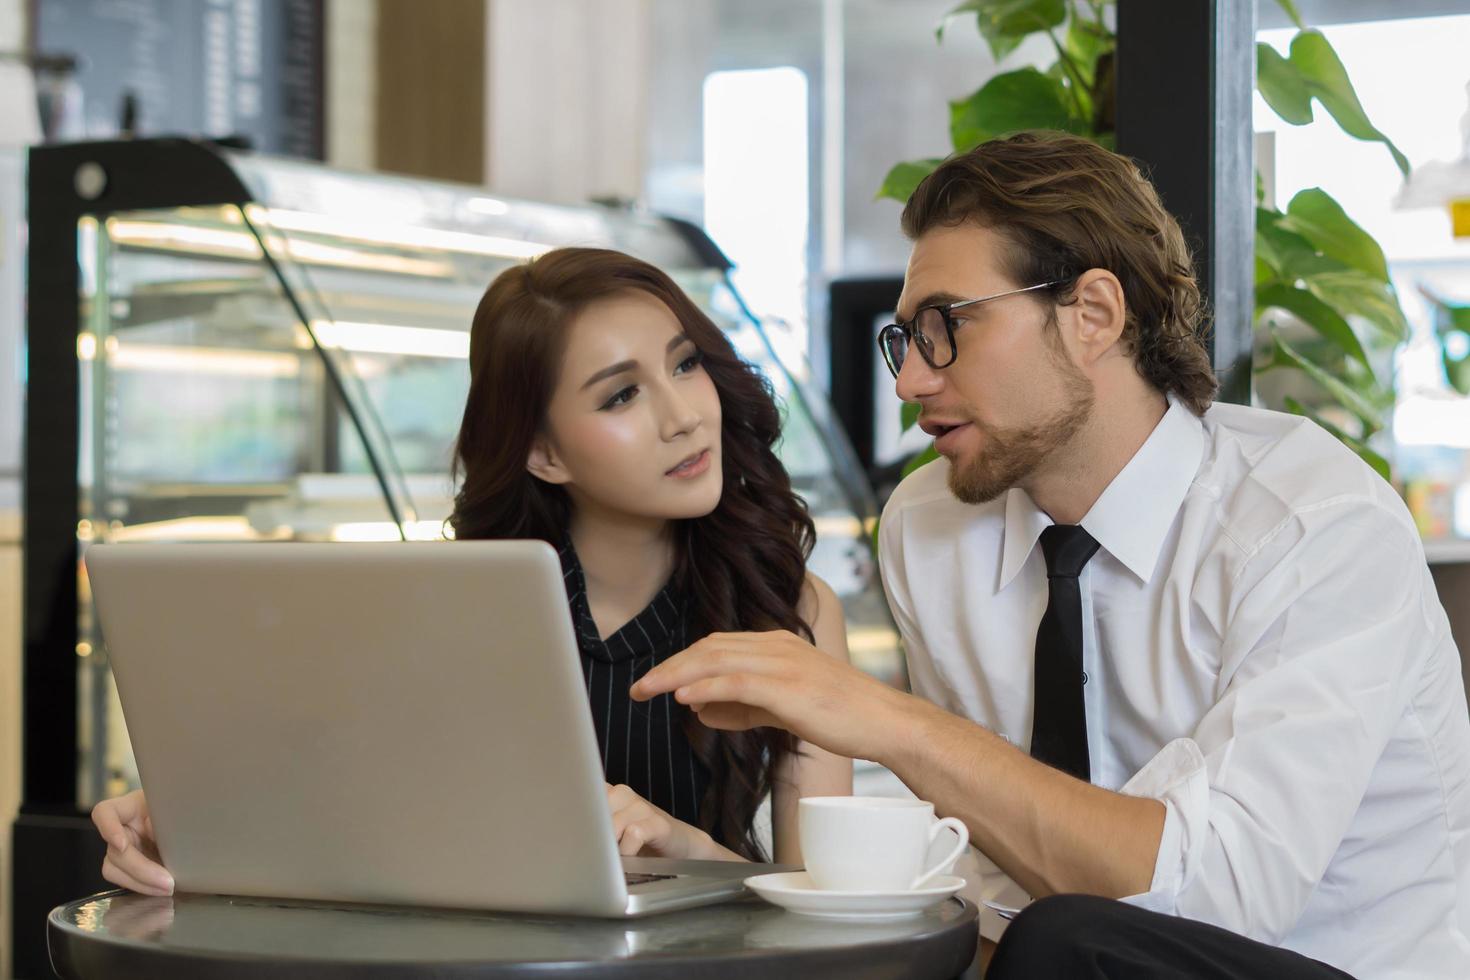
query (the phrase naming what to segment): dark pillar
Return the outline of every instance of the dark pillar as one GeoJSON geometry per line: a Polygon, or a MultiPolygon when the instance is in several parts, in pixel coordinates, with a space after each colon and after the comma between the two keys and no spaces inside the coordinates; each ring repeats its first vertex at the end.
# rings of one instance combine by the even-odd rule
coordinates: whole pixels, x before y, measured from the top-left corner
{"type": "Polygon", "coordinates": [[[1220,399],[1240,403],[1249,402],[1252,330],[1254,210],[1252,99],[1255,61],[1255,4],[1250,0],[1119,0],[1116,121],[1117,149],[1145,165],[1166,206],[1179,222],[1194,253],[1202,291],[1213,315],[1212,360],[1221,384],[1220,399]]]}
{"type": "Polygon", "coordinates": [[[875,476],[874,424],[875,420],[875,372],[879,355],[876,342],[877,333],[885,321],[891,318],[904,284],[901,276],[839,279],[830,283],[828,292],[830,370],[829,403],[851,442],[860,464],[872,480],[875,476]]]}

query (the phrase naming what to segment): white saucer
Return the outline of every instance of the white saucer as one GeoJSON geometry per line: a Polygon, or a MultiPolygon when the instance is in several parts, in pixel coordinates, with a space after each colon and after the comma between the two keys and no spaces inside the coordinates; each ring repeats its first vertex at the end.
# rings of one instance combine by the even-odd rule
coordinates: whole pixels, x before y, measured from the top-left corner
{"type": "Polygon", "coordinates": [[[1003,920],[1010,921],[1014,919],[1022,910],[1022,908],[1007,905],[990,900],[982,900],[981,903],[984,907],[994,912],[1003,920]]]}
{"type": "Polygon", "coordinates": [[[758,875],[745,879],[745,885],[765,900],[794,912],[825,918],[857,920],[888,919],[917,915],[943,901],[964,887],[965,879],[954,876],[938,876],[923,888],[916,890],[886,892],[868,891],[827,891],[816,888],[806,871],[758,875]]]}

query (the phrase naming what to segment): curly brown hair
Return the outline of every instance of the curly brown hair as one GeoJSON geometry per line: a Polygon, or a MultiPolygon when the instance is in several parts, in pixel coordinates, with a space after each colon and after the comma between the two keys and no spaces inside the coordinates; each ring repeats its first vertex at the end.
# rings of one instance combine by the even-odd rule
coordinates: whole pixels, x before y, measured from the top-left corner
{"type": "Polygon", "coordinates": [[[1205,342],[1208,329],[1190,253],[1177,222],[1164,208],[1154,188],[1133,161],[1085,139],[1064,133],[1032,131],[990,141],[947,159],[914,190],[902,213],[902,230],[912,240],[932,228],[974,222],[994,231],[1009,245],[1001,259],[1004,271],[1019,285],[1059,281],[1050,291],[1054,303],[1073,303],[1076,278],[1093,267],[1111,271],[1121,282],[1127,314],[1122,340],[1142,376],[1160,392],[1171,392],[1198,415],[1205,413],[1219,389],[1205,342]]]}
{"type": "MultiPolygon", "coordinates": [[[[738,356],[723,332],[659,268],[615,250],[562,247],[502,273],[490,284],[473,317],[469,356],[472,381],[455,450],[454,475],[464,474],[449,521],[456,539],[537,538],[558,547],[571,523],[572,503],[563,488],[532,477],[525,465],[556,385],[568,328],[579,312],[594,301],[628,290],[641,290],[663,302],[699,349],[720,399],[724,483],[717,509],[704,517],[674,522],[675,560],[672,576],[690,598],[690,635],[700,637],[716,631],[788,630],[811,641],[812,631],[797,613],[815,534],[812,519],[773,449],[781,433],[781,417],[768,379],[738,356]]],[[[724,733],[707,728],[685,708],[682,721],[693,752],[711,772],[710,785],[699,809],[701,830],[748,859],[765,860],[753,831],[753,819],[779,765],[795,747],[790,734],[774,729],[724,733]]]]}

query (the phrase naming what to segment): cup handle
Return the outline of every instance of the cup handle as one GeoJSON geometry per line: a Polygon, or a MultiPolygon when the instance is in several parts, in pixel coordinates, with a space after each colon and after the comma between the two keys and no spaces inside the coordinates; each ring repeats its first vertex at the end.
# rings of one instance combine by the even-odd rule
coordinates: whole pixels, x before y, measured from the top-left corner
{"type": "Polygon", "coordinates": [[[916,878],[910,886],[910,890],[917,890],[934,878],[940,871],[958,858],[969,844],[969,834],[967,826],[957,818],[948,817],[934,821],[929,830],[928,838],[931,845],[942,829],[947,827],[958,833],[958,840],[951,852],[938,862],[933,867],[916,878]]]}

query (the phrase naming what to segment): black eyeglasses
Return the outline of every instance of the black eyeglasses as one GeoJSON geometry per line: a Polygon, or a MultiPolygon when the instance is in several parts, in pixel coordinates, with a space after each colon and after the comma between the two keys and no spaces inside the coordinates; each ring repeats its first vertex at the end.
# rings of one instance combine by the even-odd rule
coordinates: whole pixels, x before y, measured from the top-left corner
{"type": "Polygon", "coordinates": [[[882,328],[877,337],[877,341],[887,366],[896,379],[901,370],[911,342],[917,347],[924,361],[933,369],[942,369],[953,363],[958,353],[954,335],[953,311],[998,299],[1059,285],[1067,281],[1063,279],[1038,284],[979,298],[942,305],[927,306],[919,309],[910,321],[890,324],[882,328]]]}

